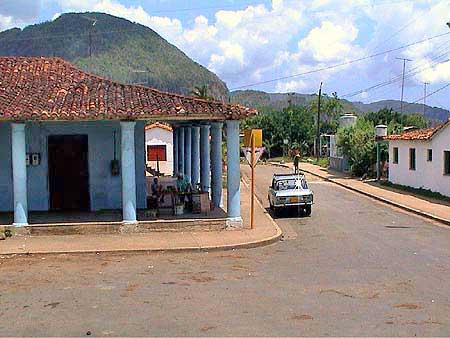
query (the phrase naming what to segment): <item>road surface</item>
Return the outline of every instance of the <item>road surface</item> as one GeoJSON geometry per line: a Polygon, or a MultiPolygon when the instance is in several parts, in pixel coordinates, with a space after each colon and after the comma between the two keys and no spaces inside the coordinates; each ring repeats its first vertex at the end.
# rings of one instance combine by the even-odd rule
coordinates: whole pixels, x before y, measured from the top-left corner
{"type": "MultiPolygon", "coordinates": [[[[289,215],[275,220],[285,231],[285,240],[267,247],[223,252],[205,253],[112,254],[40,256],[0,258],[0,335],[75,336],[97,335],[104,336],[161,336],[296,336],[301,335],[368,336],[450,336],[450,330],[450,248],[450,230],[418,217],[402,212],[326,182],[309,178],[316,202],[311,217],[299,218],[289,215]]],[[[257,170],[257,195],[267,205],[267,189],[273,172],[283,169],[261,166],[257,170]]]]}

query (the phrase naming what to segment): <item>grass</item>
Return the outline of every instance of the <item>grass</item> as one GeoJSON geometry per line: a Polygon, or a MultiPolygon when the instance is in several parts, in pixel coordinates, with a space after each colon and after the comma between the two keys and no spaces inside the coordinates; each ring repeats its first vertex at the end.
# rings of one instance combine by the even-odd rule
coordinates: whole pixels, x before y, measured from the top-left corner
{"type": "Polygon", "coordinates": [[[327,157],[322,157],[317,160],[317,158],[313,157],[308,157],[306,158],[302,158],[301,161],[317,165],[323,168],[328,168],[329,164],[329,158],[327,157]]]}
{"type": "Polygon", "coordinates": [[[411,193],[421,196],[429,198],[431,198],[449,203],[450,203],[450,197],[445,196],[437,192],[432,191],[428,189],[419,188],[415,188],[398,184],[395,184],[388,181],[382,181],[381,180],[380,185],[384,186],[411,193]]]}

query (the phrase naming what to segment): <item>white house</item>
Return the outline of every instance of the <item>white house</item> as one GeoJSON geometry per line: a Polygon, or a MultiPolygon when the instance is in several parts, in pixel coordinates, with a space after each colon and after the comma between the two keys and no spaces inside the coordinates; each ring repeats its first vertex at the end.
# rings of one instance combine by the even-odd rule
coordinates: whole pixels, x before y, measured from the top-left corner
{"type": "Polygon", "coordinates": [[[418,188],[422,188],[441,193],[446,196],[450,196],[450,120],[436,127],[432,128],[409,131],[398,135],[389,135],[383,139],[389,140],[389,156],[390,160],[389,169],[389,181],[393,183],[418,188]]]}
{"type": "Polygon", "coordinates": [[[159,172],[166,175],[172,175],[173,171],[173,131],[171,126],[157,122],[156,123],[150,124],[145,127],[146,160],[147,166],[148,166],[155,170],[159,169],[159,172]]]}

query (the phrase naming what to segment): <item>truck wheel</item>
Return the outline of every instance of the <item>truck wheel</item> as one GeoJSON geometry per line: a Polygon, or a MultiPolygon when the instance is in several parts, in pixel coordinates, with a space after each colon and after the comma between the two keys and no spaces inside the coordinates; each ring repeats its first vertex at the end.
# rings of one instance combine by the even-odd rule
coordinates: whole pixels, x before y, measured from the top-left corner
{"type": "Polygon", "coordinates": [[[274,206],[273,209],[274,214],[277,218],[280,214],[281,212],[281,209],[274,206]]]}
{"type": "Polygon", "coordinates": [[[307,205],[306,207],[305,205],[305,216],[310,216],[312,211],[312,209],[311,205],[307,205]]]}

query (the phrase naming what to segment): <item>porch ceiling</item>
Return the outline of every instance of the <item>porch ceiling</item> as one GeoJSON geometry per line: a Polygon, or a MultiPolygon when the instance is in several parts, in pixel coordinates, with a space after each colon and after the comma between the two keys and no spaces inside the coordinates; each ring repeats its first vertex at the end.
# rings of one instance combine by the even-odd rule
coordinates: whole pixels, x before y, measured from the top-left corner
{"type": "Polygon", "coordinates": [[[258,114],[256,110],[236,104],[204,100],[160,91],[145,86],[123,84],[102,78],[78,69],[71,64],[59,58],[27,57],[0,57],[0,121],[21,121],[34,120],[38,121],[55,120],[65,121],[88,120],[132,120],[149,119],[170,120],[174,121],[203,119],[214,120],[241,119],[258,114]]]}

